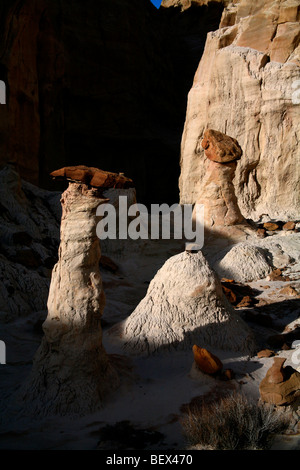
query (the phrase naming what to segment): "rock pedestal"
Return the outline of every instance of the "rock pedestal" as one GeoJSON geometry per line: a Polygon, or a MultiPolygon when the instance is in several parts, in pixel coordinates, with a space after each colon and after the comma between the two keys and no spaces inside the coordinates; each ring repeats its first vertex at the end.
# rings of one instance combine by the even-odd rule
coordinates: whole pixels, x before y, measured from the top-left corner
{"type": "Polygon", "coordinates": [[[233,182],[237,165],[237,160],[242,156],[242,150],[235,139],[220,132],[212,129],[207,129],[204,133],[201,143],[201,147],[204,148],[206,159],[202,161],[205,168],[205,174],[199,194],[196,203],[204,205],[204,221],[206,230],[220,230],[224,227],[240,224],[248,225],[240,211],[235,193],[233,182]]]}
{"type": "Polygon", "coordinates": [[[61,201],[62,205],[61,238],[59,250],[59,259],[53,270],[48,302],[48,316],[42,327],[45,334],[40,347],[34,359],[33,369],[25,388],[23,399],[36,414],[85,414],[101,407],[107,394],[119,385],[118,374],[111,364],[102,344],[101,318],[105,304],[105,300],[99,268],[100,254],[100,244],[96,234],[96,210],[99,205],[108,201],[102,195],[103,189],[92,187],[80,182],[72,182],[62,196],[61,201]]]}

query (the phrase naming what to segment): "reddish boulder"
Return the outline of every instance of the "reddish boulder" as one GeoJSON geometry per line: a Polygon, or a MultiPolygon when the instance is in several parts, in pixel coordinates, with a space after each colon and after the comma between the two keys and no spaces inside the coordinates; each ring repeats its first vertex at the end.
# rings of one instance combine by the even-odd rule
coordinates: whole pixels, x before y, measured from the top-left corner
{"type": "Polygon", "coordinates": [[[274,231],[279,229],[279,228],[278,224],[270,222],[266,222],[268,223],[264,223],[263,227],[268,231],[274,231]]]}
{"type": "Polygon", "coordinates": [[[204,132],[203,139],[201,144],[205,151],[205,155],[211,160],[215,162],[222,163],[226,163],[234,161],[239,159],[242,155],[242,150],[236,139],[229,136],[218,131],[212,129],[208,129],[204,132]]]}
{"type": "Polygon", "coordinates": [[[283,230],[287,231],[292,230],[294,230],[296,226],[295,222],[290,221],[286,223],[283,226],[283,230]]]}
{"type": "Polygon", "coordinates": [[[197,345],[194,345],[193,348],[194,359],[196,364],[201,371],[205,373],[210,375],[214,375],[222,371],[223,365],[219,358],[211,353],[207,349],[198,347],[197,345]]]}
{"type": "Polygon", "coordinates": [[[261,399],[265,402],[280,406],[283,405],[287,405],[293,402],[299,394],[300,390],[300,373],[291,367],[282,368],[286,359],[284,358],[276,357],[273,364],[260,384],[259,388],[261,399]]]}

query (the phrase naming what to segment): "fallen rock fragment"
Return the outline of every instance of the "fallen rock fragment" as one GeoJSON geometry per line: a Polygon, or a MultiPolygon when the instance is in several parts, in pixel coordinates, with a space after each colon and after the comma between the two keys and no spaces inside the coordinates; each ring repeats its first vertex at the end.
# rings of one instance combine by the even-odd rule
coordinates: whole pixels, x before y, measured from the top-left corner
{"type": "Polygon", "coordinates": [[[285,379],[285,375],[284,371],[283,366],[286,360],[286,358],[279,357],[275,357],[272,365],[267,372],[266,377],[269,383],[275,384],[282,383],[285,379]]]}
{"type": "Polygon", "coordinates": [[[262,350],[257,353],[257,357],[260,358],[267,358],[271,357],[275,355],[275,352],[269,349],[266,349],[262,350]]]}
{"type": "Polygon", "coordinates": [[[267,277],[267,280],[270,281],[290,281],[290,279],[288,276],[284,276],[281,269],[277,268],[278,269],[274,269],[267,277]]]}
{"type": "Polygon", "coordinates": [[[299,295],[297,291],[295,290],[293,286],[289,285],[279,291],[280,294],[284,295],[295,296],[299,295]]]}
{"type": "Polygon", "coordinates": [[[201,371],[205,373],[210,375],[214,375],[222,371],[223,365],[219,358],[211,353],[211,352],[204,348],[199,347],[196,345],[194,345],[193,348],[194,359],[197,366],[201,371]]]}
{"type": "Polygon", "coordinates": [[[283,228],[283,230],[287,231],[294,230],[296,226],[295,222],[290,221],[286,223],[285,223],[282,228],[283,228]]]}
{"type": "Polygon", "coordinates": [[[245,308],[253,305],[253,299],[249,296],[244,296],[243,298],[237,305],[238,308],[245,308]]]}
{"type": "Polygon", "coordinates": [[[300,388],[300,373],[288,365],[285,369],[283,366],[287,358],[276,357],[271,367],[267,372],[266,377],[260,382],[259,388],[261,399],[265,402],[280,406],[291,404],[299,396],[300,388]]]}
{"type": "Polygon", "coordinates": [[[230,289],[227,287],[223,285],[222,284],[222,288],[226,297],[231,304],[235,304],[237,300],[236,294],[230,289]]]}
{"type": "Polygon", "coordinates": [[[268,231],[272,231],[271,232],[279,229],[279,225],[275,223],[269,222],[265,223],[264,223],[263,227],[268,231]]]}
{"type": "Polygon", "coordinates": [[[296,327],[295,329],[287,333],[278,334],[276,335],[272,335],[269,337],[267,339],[268,344],[272,347],[280,349],[282,348],[285,343],[289,346],[291,345],[293,341],[298,340],[300,340],[300,327],[296,327]]]}
{"type": "Polygon", "coordinates": [[[258,231],[256,232],[258,237],[261,238],[265,238],[266,236],[266,230],[264,228],[260,228],[256,230],[258,231]]]}

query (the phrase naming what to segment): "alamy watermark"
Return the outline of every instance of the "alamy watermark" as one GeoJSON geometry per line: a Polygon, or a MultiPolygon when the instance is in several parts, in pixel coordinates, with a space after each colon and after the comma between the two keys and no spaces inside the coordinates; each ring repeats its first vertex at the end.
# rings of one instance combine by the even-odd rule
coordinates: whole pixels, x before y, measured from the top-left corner
{"type": "Polygon", "coordinates": [[[6,104],[6,85],[4,81],[0,80],[0,104],[6,104]]]}
{"type": "Polygon", "coordinates": [[[4,341],[0,340],[0,364],[6,364],[6,345],[4,341]]]}
{"type": "Polygon", "coordinates": [[[153,240],[162,239],[167,240],[174,239],[186,241],[186,250],[192,244],[196,245],[197,249],[202,249],[204,242],[204,206],[201,204],[187,204],[183,205],[177,204],[170,206],[167,204],[151,204],[150,214],[145,204],[135,203],[128,207],[128,203],[127,196],[119,196],[118,204],[116,209],[115,205],[110,203],[99,205],[97,209],[96,215],[101,218],[97,225],[96,231],[98,237],[102,240],[109,239],[113,240],[118,239],[129,239],[133,240],[142,239],[149,239],[153,240]]]}

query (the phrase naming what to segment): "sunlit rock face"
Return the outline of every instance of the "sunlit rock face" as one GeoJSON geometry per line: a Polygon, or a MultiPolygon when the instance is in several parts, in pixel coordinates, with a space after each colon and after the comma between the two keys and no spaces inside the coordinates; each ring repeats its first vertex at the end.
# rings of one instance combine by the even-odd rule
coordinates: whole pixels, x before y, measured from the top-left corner
{"type": "Polygon", "coordinates": [[[205,50],[195,75],[193,85],[189,93],[185,126],[182,138],[181,155],[180,198],[182,203],[196,203],[206,175],[206,167],[203,163],[204,151],[199,145],[206,127],[216,129],[237,139],[243,151],[243,157],[238,161],[234,181],[235,191],[240,209],[244,217],[257,220],[272,218],[279,220],[300,219],[299,164],[299,148],[298,143],[300,135],[299,104],[297,98],[300,76],[299,47],[300,32],[299,19],[299,2],[289,1],[269,0],[265,2],[243,0],[227,6],[224,10],[219,30],[208,33],[205,50]]]}

